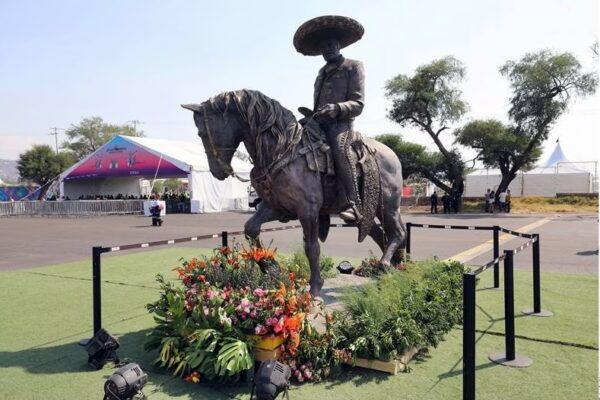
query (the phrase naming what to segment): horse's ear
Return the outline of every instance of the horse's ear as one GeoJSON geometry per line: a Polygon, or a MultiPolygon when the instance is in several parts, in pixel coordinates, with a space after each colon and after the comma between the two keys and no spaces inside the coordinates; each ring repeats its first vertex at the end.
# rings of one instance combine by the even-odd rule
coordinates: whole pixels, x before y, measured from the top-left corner
{"type": "Polygon", "coordinates": [[[199,104],[181,104],[181,107],[196,112],[200,112],[202,106],[199,104]]]}

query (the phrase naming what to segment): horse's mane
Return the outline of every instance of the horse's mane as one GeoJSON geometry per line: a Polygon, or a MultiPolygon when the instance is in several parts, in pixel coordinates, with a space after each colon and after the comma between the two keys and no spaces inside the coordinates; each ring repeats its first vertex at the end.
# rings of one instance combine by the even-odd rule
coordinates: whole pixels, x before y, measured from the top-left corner
{"type": "Polygon", "coordinates": [[[268,171],[286,156],[290,156],[294,147],[301,139],[302,130],[292,112],[280,105],[280,103],[258,91],[244,89],[235,91],[224,92],[211,98],[207,102],[214,111],[225,115],[230,104],[234,103],[239,113],[250,128],[250,134],[254,141],[256,153],[253,157],[253,164],[261,171],[268,171]]]}

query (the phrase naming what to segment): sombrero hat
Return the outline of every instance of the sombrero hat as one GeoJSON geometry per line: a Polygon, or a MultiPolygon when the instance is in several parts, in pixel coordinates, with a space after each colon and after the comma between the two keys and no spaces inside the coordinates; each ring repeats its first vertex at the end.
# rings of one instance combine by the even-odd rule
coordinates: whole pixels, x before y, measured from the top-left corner
{"type": "Polygon", "coordinates": [[[321,44],[324,40],[332,38],[336,39],[340,42],[341,48],[346,47],[355,42],[361,39],[364,33],[364,29],[362,25],[354,19],[347,17],[329,15],[331,16],[322,16],[314,18],[302,24],[297,30],[294,36],[293,41],[294,46],[299,53],[306,55],[322,55],[321,44]]]}

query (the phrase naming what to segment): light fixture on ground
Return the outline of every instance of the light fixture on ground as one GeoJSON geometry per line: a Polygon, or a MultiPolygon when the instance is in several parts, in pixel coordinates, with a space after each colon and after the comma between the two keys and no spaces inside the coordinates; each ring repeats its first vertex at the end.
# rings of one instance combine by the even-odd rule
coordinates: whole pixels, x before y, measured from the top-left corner
{"type": "Polygon", "coordinates": [[[351,274],[354,269],[354,268],[350,262],[348,261],[341,261],[337,268],[340,272],[340,273],[347,274],[351,274]]]}
{"type": "Polygon", "coordinates": [[[104,384],[104,390],[105,394],[103,400],[119,400],[146,399],[146,396],[143,394],[142,389],[147,382],[147,374],[143,372],[139,365],[135,363],[130,363],[118,369],[104,384]]]}
{"type": "Polygon", "coordinates": [[[251,400],[254,398],[254,392],[256,392],[256,400],[275,400],[281,392],[285,392],[286,398],[290,399],[288,395],[289,381],[291,374],[291,369],[286,365],[274,360],[267,360],[262,362],[255,376],[251,396],[251,400]]]}
{"type": "Polygon", "coordinates": [[[104,329],[99,329],[94,335],[85,345],[85,349],[88,354],[88,365],[95,369],[101,369],[108,361],[112,361],[116,364],[120,361],[116,353],[117,349],[120,345],[117,339],[111,335],[104,329]]]}

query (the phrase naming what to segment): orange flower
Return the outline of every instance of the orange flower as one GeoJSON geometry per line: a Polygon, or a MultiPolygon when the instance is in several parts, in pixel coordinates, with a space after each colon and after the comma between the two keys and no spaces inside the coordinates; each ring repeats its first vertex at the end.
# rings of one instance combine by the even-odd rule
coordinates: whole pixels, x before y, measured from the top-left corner
{"type": "Polygon", "coordinates": [[[288,277],[292,282],[295,281],[296,276],[294,272],[289,272],[288,275],[288,277]]]}
{"type": "Polygon", "coordinates": [[[293,314],[297,309],[297,300],[296,296],[293,296],[288,299],[287,306],[286,306],[288,314],[293,314]]]}
{"type": "Polygon", "coordinates": [[[186,382],[196,383],[200,382],[200,374],[196,371],[193,372],[185,378],[184,378],[186,382]]]}
{"type": "Polygon", "coordinates": [[[303,322],[305,315],[304,313],[299,313],[295,315],[286,319],[284,324],[285,328],[288,332],[297,332],[300,330],[302,322],[303,322]]]}
{"type": "Polygon", "coordinates": [[[258,262],[264,259],[274,259],[276,254],[276,250],[265,249],[265,248],[252,247],[248,250],[244,249],[240,254],[245,260],[252,260],[258,262]]]}
{"type": "Polygon", "coordinates": [[[281,305],[284,305],[285,303],[286,289],[284,284],[282,283],[280,283],[280,289],[276,291],[276,292],[274,295],[274,300],[278,301],[281,305]]]}
{"type": "Polygon", "coordinates": [[[288,352],[292,355],[295,355],[297,351],[300,341],[300,336],[298,332],[294,331],[290,333],[290,334],[287,347],[288,352]]]}

